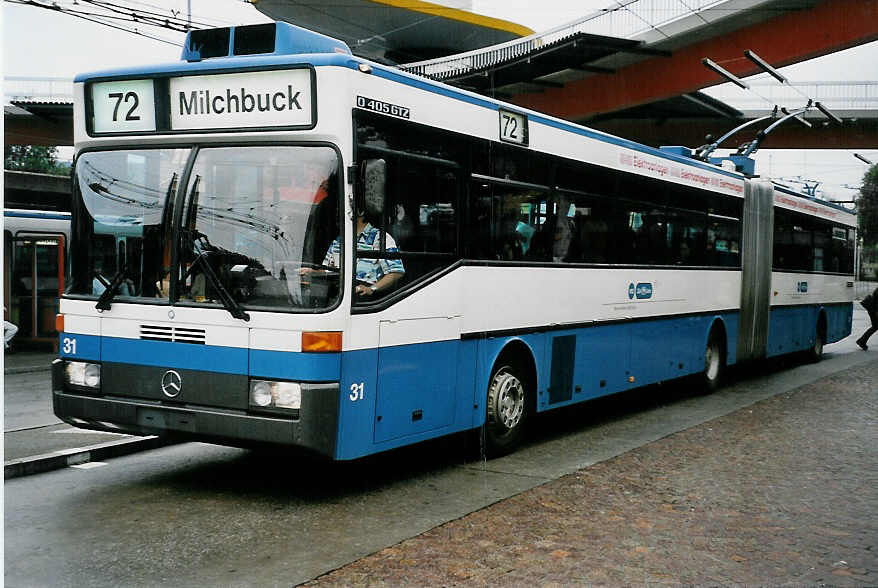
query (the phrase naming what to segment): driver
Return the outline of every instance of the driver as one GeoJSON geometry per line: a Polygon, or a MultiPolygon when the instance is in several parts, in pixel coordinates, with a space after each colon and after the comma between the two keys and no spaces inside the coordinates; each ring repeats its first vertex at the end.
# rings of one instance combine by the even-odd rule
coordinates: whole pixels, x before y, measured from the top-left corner
{"type": "MultiPolygon", "coordinates": [[[[405,271],[402,261],[398,259],[369,259],[357,258],[356,277],[357,283],[355,290],[358,296],[364,297],[380,296],[392,290],[397,282],[404,276],[405,271]]],[[[366,220],[365,216],[361,211],[357,218],[357,251],[380,251],[380,230],[366,220]]],[[[340,268],[340,249],[341,237],[337,237],[331,244],[323,261],[323,265],[330,268],[340,268]]],[[[389,233],[385,233],[385,252],[396,254],[399,250],[393,238],[389,233]]],[[[310,268],[302,268],[299,273],[304,274],[317,271],[310,268]]]]}

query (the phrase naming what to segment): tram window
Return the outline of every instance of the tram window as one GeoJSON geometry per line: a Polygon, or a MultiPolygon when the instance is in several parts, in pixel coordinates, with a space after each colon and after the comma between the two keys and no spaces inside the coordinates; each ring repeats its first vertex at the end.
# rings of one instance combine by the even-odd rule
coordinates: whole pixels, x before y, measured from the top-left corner
{"type": "MultiPolygon", "coordinates": [[[[399,290],[402,286],[416,281],[452,263],[457,259],[457,209],[459,197],[459,183],[456,170],[442,165],[435,165],[399,154],[387,157],[385,195],[382,212],[365,210],[365,221],[374,233],[371,237],[364,232],[358,239],[356,277],[369,286],[380,284],[373,294],[357,297],[356,303],[371,304],[399,290]],[[382,281],[387,274],[394,274],[392,279],[382,281]]],[[[359,177],[354,191],[361,195],[366,189],[359,177]]]]}
{"type": "Polygon", "coordinates": [[[629,222],[628,226],[632,239],[632,250],[631,261],[636,264],[659,265],[668,263],[668,246],[670,241],[664,211],[658,208],[649,206],[645,204],[630,203],[627,208],[629,222]]]}
{"type": "Polygon", "coordinates": [[[585,163],[564,160],[555,171],[554,185],[571,191],[612,198],[632,198],[633,194],[627,194],[625,190],[620,191],[620,186],[629,184],[619,181],[620,177],[624,178],[628,174],[585,163]]]}
{"type": "Polygon", "coordinates": [[[458,184],[455,172],[410,161],[397,160],[391,164],[388,176],[391,180],[388,185],[387,201],[385,207],[386,219],[385,228],[394,238],[401,252],[412,253],[455,253],[457,236],[456,227],[456,213],[458,184]]]}
{"type": "Polygon", "coordinates": [[[520,188],[492,182],[476,181],[471,184],[471,211],[470,230],[464,232],[470,241],[470,255],[479,259],[510,261],[548,261],[552,259],[552,228],[547,221],[549,206],[548,194],[540,190],[520,188]]]}
{"type": "Polygon", "coordinates": [[[813,233],[810,219],[805,216],[781,209],[775,209],[774,249],[773,254],[774,260],[773,264],[775,269],[793,271],[813,271],[814,258],[813,239],[813,233]]]}
{"type": "Polygon", "coordinates": [[[713,200],[718,199],[717,195],[713,193],[701,190],[675,184],[668,184],[668,203],[670,207],[701,213],[707,212],[713,200]]]}
{"type": "MultiPolygon", "coordinates": [[[[127,279],[137,286],[131,295],[149,298],[166,298],[168,289],[160,290],[159,285],[166,268],[170,265],[170,222],[174,196],[189,153],[189,149],[144,149],[131,151],[119,150],[83,153],[77,160],[74,179],[74,214],[71,229],[80,247],[71,249],[71,276],[68,293],[83,295],[99,295],[95,286],[96,270],[100,271],[108,284],[122,267],[118,261],[118,242],[126,242],[127,279]],[[132,257],[130,248],[137,248],[137,255],[132,257]]],[[[121,287],[116,295],[127,295],[121,287]]]]}
{"type": "Polygon", "coordinates": [[[705,224],[707,218],[706,214],[689,211],[670,209],[666,212],[668,256],[667,262],[672,264],[686,266],[698,266],[705,265],[707,252],[705,224]]]}
{"type": "Polygon", "coordinates": [[[853,256],[855,231],[846,227],[829,225],[827,224],[820,228],[824,231],[825,249],[824,271],[831,273],[853,273],[853,256]]]}
{"type": "Polygon", "coordinates": [[[734,219],[720,215],[709,214],[706,235],[706,264],[711,266],[728,267],[740,267],[740,220],[734,219]]]}
{"type": "Polygon", "coordinates": [[[668,188],[667,183],[663,181],[646,178],[632,174],[623,174],[619,173],[616,178],[615,195],[619,198],[628,199],[644,203],[649,206],[659,209],[664,207],[667,203],[668,199],[668,188]]]}
{"type": "Polygon", "coordinates": [[[488,154],[490,164],[486,175],[504,179],[543,185],[547,185],[550,181],[550,174],[551,162],[543,155],[529,150],[503,145],[491,144],[488,154]]]}
{"type": "Polygon", "coordinates": [[[250,146],[205,148],[199,152],[186,191],[177,293],[180,299],[189,303],[219,304],[227,295],[246,307],[277,309],[307,308],[315,309],[328,308],[338,299],[340,279],[339,268],[343,252],[339,241],[334,256],[326,256],[340,234],[337,159],[335,151],[327,147],[250,146]],[[331,265],[320,267],[329,259],[331,265]]]}
{"type": "Polygon", "coordinates": [[[94,269],[94,274],[92,277],[92,294],[98,295],[102,293],[112,280],[119,268],[117,261],[117,253],[114,235],[96,234],[92,236],[91,245],[89,249],[91,256],[90,264],[94,269]]]}
{"type": "Polygon", "coordinates": [[[357,132],[357,142],[361,145],[393,150],[405,153],[422,155],[444,160],[461,162],[467,160],[472,139],[463,135],[369,113],[358,110],[356,114],[357,132]]]}
{"type": "Polygon", "coordinates": [[[839,226],[831,226],[831,237],[829,246],[830,250],[830,263],[826,271],[838,273],[844,273],[848,274],[853,273],[854,265],[855,230],[839,226]]]}
{"type": "Polygon", "coordinates": [[[632,249],[633,235],[629,228],[629,212],[616,205],[609,199],[579,194],[560,192],[557,201],[557,217],[554,224],[554,234],[552,258],[554,262],[592,263],[628,263],[632,249]]]}
{"type": "Polygon", "coordinates": [[[739,198],[726,197],[712,193],[705,193],[708,204],[707,228],[706,235],[706,264],[711,266],[728,267],[740,267],[741,218],[743,213],[743,200],[739,198]]]}
{"type": "Polygon", "coordinates": [[[831,238],[831,226],[827,225],[815,225],[813,232],[813,271],[819,272],[832,271],[838,271],[829,269],[833,266],[838,267],[838,261],[833,263],[829,249],[831,238]]]}

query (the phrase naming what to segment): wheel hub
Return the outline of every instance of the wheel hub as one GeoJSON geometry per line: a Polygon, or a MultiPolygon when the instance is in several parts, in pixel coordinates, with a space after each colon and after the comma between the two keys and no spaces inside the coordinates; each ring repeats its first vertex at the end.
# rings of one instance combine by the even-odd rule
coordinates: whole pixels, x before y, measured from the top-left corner
{"type": "Polygon", "coordinates": [[[497,398],[497,415],[500,423],[507,429],[513,429],[520,421],[524,411],[524,392],[521,382],[515,377],[509,374],[503,374],[498,384],[499,392],[497,398]]]}

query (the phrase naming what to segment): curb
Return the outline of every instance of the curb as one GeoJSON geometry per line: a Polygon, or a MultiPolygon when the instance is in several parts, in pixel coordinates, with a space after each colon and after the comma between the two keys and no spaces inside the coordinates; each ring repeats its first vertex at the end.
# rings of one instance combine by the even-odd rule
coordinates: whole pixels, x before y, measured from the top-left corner
{"type": "Polygon", "coordinates": [[[45,366],[41,365],[39,366],[28,366],[20,367],[4,368],[4,375],[27,373],[45,371],[51,371],[51,365],[47,365],[45,366]]]}
{"type": "Polygon", "coordinates": [[[14,478],[61,469],[70,466],[117,457],[128,455],[142,451],[163,447],[174,443],[167,440],[154,436],[140,438],[112,441],[87,447],[62,450],[45,454],[8,461],[4,463],[4,479],[8,480],[14,478]]]}

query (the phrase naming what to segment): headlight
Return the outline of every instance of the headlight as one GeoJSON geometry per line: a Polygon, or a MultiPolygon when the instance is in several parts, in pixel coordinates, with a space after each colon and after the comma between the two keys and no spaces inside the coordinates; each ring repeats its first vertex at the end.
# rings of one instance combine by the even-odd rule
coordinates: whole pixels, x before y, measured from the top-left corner
{"type": "Polygon", "coordinates": [[[101,377],[101,366],[98,364],[72,361],[66,363],[65,372],[65,377],[67,385],[97,389],[100,389],[101,377]]]}
{"type": "Polygon", "coordinates": [[[300,409],[301,403],[301,384],[290,382],[282,382],[258,380],[251,380],[250,385],[250,405],[262,408],[273,408],[295,410],[300,409]]]}
{"type": "Polygon", "coordinates": [[[251,404],[262,407],[270,406],[272,400],[271,383],[263,381],[258,381],[251,384],[251,404]]]}

